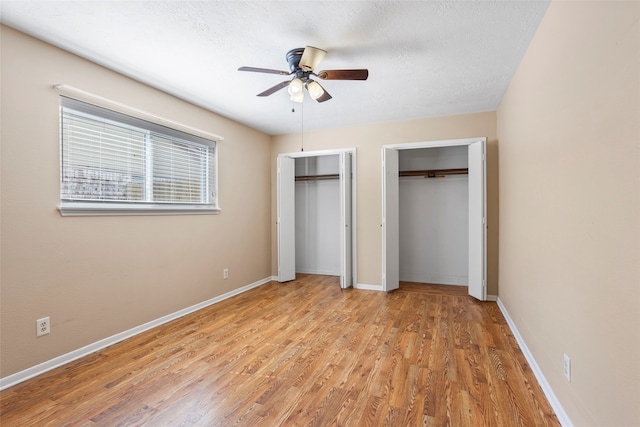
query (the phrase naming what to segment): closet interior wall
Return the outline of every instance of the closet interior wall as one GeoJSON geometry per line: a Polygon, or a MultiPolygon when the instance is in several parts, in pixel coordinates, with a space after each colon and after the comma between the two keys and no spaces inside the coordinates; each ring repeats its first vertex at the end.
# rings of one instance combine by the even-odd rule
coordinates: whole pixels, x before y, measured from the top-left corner
{"type": "Polygon", "coordinates": [[[296,272],[301,273],[330,275],[341,276],[340,244],[340,191],[339,168],[339,155],[325,155],[313,157],[295,158],[295,196],[296,272]]]}
{"type": "Polygon", "coordinates": [[[402,176],[404,171],[455,169],[466,169],[468,165],[468,146],[443,147],[400,150],[399,155],[400,178],[399,183],[399,253],[400,257],[399,274],[401,281],[468,286],[469,215],[468,210],[468,175],[459,172],[427,178],[426,174],[421,176],[402,176]]]}

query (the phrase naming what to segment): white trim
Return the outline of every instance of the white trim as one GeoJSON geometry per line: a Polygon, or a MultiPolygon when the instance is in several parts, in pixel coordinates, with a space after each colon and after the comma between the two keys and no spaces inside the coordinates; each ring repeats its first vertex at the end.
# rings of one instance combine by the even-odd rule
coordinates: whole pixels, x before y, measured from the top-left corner
{"type": "Polygon", "coordinates": [[[352,147],[353,148],[332,149],[311,151],[307,151],[284,153],[279,153],[278,156],[284,156],[294,158],[316,157],[321,156],[334,155],[344,153],[353,153],[355,156],[356,148],[352,147]]]}
{"type": "Polygon", "coordinates": [[[519,332],[515,324],[509,315],[501,300],[497,297],[497,304],[501,311],[505,319],[522,351],[544,393],[555,413],[559,421],[563,427],[573,427],[573,424],[561,404],[545,377],[519,332]]]}
{"type": "MultiPolygon", "coordinates": [[[[356,284],[355,286],[354,284],[354,289],[363,290],[384,291],[383,287],[382,285],[362,284],[356,284]]],[[[494,302],[498,300],[498,296],[494,295],[487,295],[487,297],[486,301],[490,302],[494,302]]]]}
{"type": "Polygon", "coordinates": [[[452,146],[469,145],[473,143],[481,140],[486,142],[487,137],[475,137],[473,138],[456,139],[448,140],[431,141],[423,142],[414,142],[394,144],[387,144],[383,145],[383,148],[389,148],[398,150],[415,149],[425,148],[442,147],[452,146]]]}
{"type": "Polygon", "coordinates": [[[342,153],[351,153],[352,157],[351,156],[352,167],[351,171],[352,175],[352,221],[351,225],[352,235],[352,277],[353,287],[356,288],[357,280],[357,201],[357,165],[356,156],[357,152],[355,147],[346,148],[308,151],[282,153],[278,153],[277,157],[303,158],[308,157],[314,157],[330,155],[338,155],[342,153]]]}
{"type": "Polygon", "coordinates": [[[88,202],[62,202],[57,208],[62,216],[102,216],[107,215],[111,216],[120,215],[160,215],[205,214],[219,214],[221,210],[207,205],[186,205],[164,204],[109,203],[101,202],[94,203],[88,202]]]}
{"type": "Polygon", "coordinates": [[[385,229],[386,225],[385,213],[387,196],[385,191],[387,178],[385,170],[388,166],[385,163],[385,150],[405,150],[459,146],[467,146],[479,142],[483,142],[483,169],[482,173],[484,182],[483,199],[484,242],[483,257],[484,255],[483,278],[483,289],[482,293],[483,301],[488,300],[486,288],[487,276],[487,240],[486,221],[487,215],[486,164],[486,137],[473,137],[469,138],[444,140],[413,142],[392,144],[386,144],[382,146],[382,210],[383,214],[382,221],[383,225],[382,236],[382,273],[383,289],[388,287],[386,275],[385,271],[387,267],[387,245],[385,241],[386,237],[385,229]]]}
{"type": "Polygon", "coordinates": [[[316,275],[320,275],[335,276],[340,277],[341,275],[339,271],[320,270],[306,269],[302,268],[304,269],[296,269],[296,273],[307,274],[316,275]]]}
{"type": "Polygon", "coordinates": [[[383,147],[381,151],[381,235],[381,275],[382,289],[387,292],[399,288],[400,276],[400,234],[399,227],[400,223],[399,216],[399,151],[395,149],[383,147]]]}
{"type": "Polygon", "coordinates": [[[416,277],[408,277],[404,276],[399,279],[399,283],[400,282],[426,283],[436,285],[463,286],[468,287],[468,276],[441,275],[431,275],[420,278],[416,277]]]}
{"type": "Polygon", "coordinates": [[[100,96],[65,84],[56,84],[52,87],[62,95],[125,114],[181,131],[207,139],[222,142],[224,138],[218,135],[182,124],[163,117],[152,114],[100,96]]]}
{"type": "Polygon", "coordinates": [[[16,373],[0,379],[0,391],[24,381],[100,350],[153,328],[161,325],[219,302],[272,281],[277,281],[277,277],[271,276],[234,290],[208,300],[159,318],[88,345],[16,373]]]}
{"type": "Polygon", "coordinates": [[[359,283],[354,286],[355,289],[364,290],[383,291],[384,291],[382,285],[362,284],[359,283]]]}

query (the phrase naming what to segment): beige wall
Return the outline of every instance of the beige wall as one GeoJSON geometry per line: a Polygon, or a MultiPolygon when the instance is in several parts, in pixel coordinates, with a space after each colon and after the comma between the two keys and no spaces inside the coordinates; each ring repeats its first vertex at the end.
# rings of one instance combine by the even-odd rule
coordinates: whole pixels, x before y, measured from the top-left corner
{"type": "Polygon", "coordinates": [[[640,2],[560,2],[551,4],[498,110],[498,135],[500,143],[500,298],[567,413],[576,426],[640,426],[640,42],[640,2]],[[572,383],[565,381],[562,373],[564,352],[572,359],[572,383]]]}
{"type": "MultiPolygon", "coordinates": [[[[488,294],[497,295],[498,206],[497,195],[497,161],[496,116],[494,112],[483,113],[349,127],[304,133],[304,151],[309,151],[356,147],[356,179],[357,197],[356,204],[357,214],[356,218],[357,250],[357,279],[359,284],[381,285],[382,233],[381,235],[382,207],[381,148],[386,144],[433,141],[473,137],[487,137],[488,222],[489,226],[488,239],[488,294]]],[[[270,160],[272,168],[272,216],[276,219],[276,158],[279,153],[296,152],[300,151],[300,134],[274,136],[270,160]]],[[[277,240],[275,220],[272,224],[272,274],[277,276],[277,240]]]]}
{"type": "Polygon", "coordinates": [[[123,331],[270,276],[271,200],[269,136],[213,114],[10,29],[2,26],[1,112],[1,373],[3,377],[123,331]],[[226,140],[219,145],[219,173],[220,215],[92,217],[61,217],[56,209],[59,199],[59,156],[58,95],[51,87],[57,83],[64,83],[173,120],[223,136],[226,140]],[[52,334],[39,338],[35,337],[35,319],[51,316],[52,334]],[[230,268],[230,279],[222,280],[222,268],[230,268]]]}

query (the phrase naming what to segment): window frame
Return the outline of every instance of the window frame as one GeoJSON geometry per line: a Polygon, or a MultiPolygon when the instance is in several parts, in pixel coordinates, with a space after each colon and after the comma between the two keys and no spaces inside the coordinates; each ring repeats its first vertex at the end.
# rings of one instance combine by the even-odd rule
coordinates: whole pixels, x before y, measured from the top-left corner
{"type": "Polygon", "coordinates": [[[59,136],[60,158],[60,186],[58,211],[63,216],[146,215],[207,214],[218,214],[220,210],[218,202],[218,139],[209,137],[214,135],[201,131],[119,104],[111,102],[112,105],[104,106],[98,102],[69,96],[63,93],[59,100],[59,114],[60,132],[59,136]],[[192,144],[210,147],[211,153],[208,160],[210,172],[209,181],[207,185],[210,199],[208,203],[195,203],[136,201],[82,200],[63,198],[63,153],[64,147],[63,124],[63,108],[66,108],[111,121],[140,127],[148,131],[169,137],[178,137],[192,144]],[[115,105],[123,108],[108,108],[115,105]],[[190,128],[198,132],[189,132],[190,128]]]}

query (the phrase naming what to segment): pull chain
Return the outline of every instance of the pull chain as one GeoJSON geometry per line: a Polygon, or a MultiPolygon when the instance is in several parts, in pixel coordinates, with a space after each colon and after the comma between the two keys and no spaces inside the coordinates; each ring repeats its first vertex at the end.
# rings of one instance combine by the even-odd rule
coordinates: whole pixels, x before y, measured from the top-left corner
{"type": "MultiPolygon", "coordinates": [[[[301,150],[303,153],[304,149],[304,110],[303,103],[301,103],[301,150]]],[[[295,114],[295,104],[292,100],[292,107],[291,112],[295,114]]]]}

